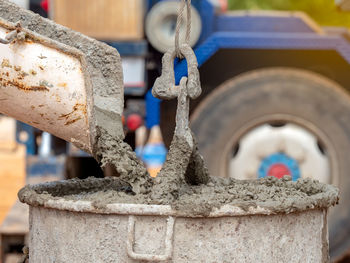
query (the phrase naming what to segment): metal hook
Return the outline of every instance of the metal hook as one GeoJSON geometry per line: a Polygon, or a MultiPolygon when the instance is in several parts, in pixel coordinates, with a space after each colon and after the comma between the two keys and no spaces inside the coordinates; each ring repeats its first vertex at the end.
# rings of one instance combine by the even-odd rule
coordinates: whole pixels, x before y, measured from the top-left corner
{"type": "Polygon", "coordinates": [[[177,176],[184,179],[187,183],[194,184],[198,184],[207,183],[209,179],[209,174],[207,169],[204,164],[204,161],[198,150],[194,137],[189,126],[189,112],[190,98],[193,99],[197,98],[201,93],[200,79],[199,75],[197,59],[191,47],[186,44],[180,46],[180,50],[186,59],[188,66],[188,77],[182,77],[180,81],[180,85],[176,86],[175,81],[173,63],[176,55],[175,49],[169,50],[163,57],[162,75],[157,79],[152,90],[153,97],[154,96],[161,99],[170,99],[177,98],[178,101],[176,115],[176,124],[174,137],[169,151],[168,156],[176,156],[176,149],[181,149],[185,151],[188,156],[180,159],[175,158],[172,160],[167,158],[163,168],[166,169],[168,163],[176,162],[185,169],[177,174],[177,176]],[[179,143],[180,142],[186,142],[185,144],[179,143]]]}
{"type": "MultiPolygon", "coordinates": [[[[165,53],[162,59],[162,72],[161,76],[156,79],[152,92],[153,96],[162,99],[168,100],[173,99],[179,96],[180,92],[180,86],[175,85],[175,81],[174,68],[173,64],[176,56],[176,52],[175,49],[171,49],[165,53]]],[[[192,49],[188,44],[182,44],[180,47],[180,51],[184,56],[187,61],[188,69],[187,92],[188,96],[192,99],[197,98],[201,93],[200,78],[198,68],[197,58],[192,49]]]]}

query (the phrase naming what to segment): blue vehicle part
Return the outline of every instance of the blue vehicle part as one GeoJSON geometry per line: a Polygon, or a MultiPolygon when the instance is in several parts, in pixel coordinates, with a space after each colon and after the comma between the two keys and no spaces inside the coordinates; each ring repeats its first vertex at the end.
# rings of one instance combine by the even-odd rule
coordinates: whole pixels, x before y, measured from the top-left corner
{"type": "Polygon", "coordinates": [[[59,156],[55,157],[56,156],[47,157],[43,158],[38,156],[28,156],[27,159],[26,169],[26,173],[28,177],[35,176],[53,176],[61,178],[63,178],[64,167],[65,159],[63,156],[59,156]]]}
{"type": "Polygon", "coordinates": [[[154,5],[160,1],[161,0],[146,0],[145,3],[145,9],[147,13],[148,13],[153,6],[154,5]]]}
{"type": "MultiPolygon", "coordinates": [[[[239,32],[218,32],[209,37],[205,42],[195,49],[195,53],[198,61],[199,67],[202,65],[220,49],[254,49],[285,50],[335,50],[350,64],[350,45],[344,38],[337,36],[330,36],[320,35],[313,33],[281,33],[239,32]]],[[[183,60],[175,65],[175,73],[176,83],[178,83],[182,76],[187,76],[187,63],[183,60]]]]}
{"type": "Polygon", "coordinates": [[[283,153],[275,153],[263,159],[261,163],[260,167],[258,171],[258,176],[259,178],[263,178],[267,176],[273,176],[271,173],[271,169],[276,168],[281,170],[289,171],[285,174],[281,174],[282,176],[285,175],[289,175],[291,176],[293,181],[294,181],[298,180],[301,176],[300,175],[300,171],[299,166],[297,161],[287,155],[283,153]]]}
{"type": "Polygon", "coordinates": [[[141,40],[143,41],[129,42],[105,42],[109,45],[117,49],[120,55],[123,56],[146,56],[148,51],[148,45],[146,40],[141,40]]]}
{"type": "Polygon", "coordinates": [[[161,100],[157,98],[153,97],[153,96],[150,89],[145,96],[146,106],[146,126],[149,130],[150,129],[154,126],[159,125],[160,121],[160,104],[161,100]]]}
{"type": "Polygon", "coordinates": [[[19,121],[16,121],[16,140],[17,142],[25,145],[26,147],[26,151],[27,155],[35,155],[36,153],[36,149],[35,136],[34,131],[35,133],[35,128],[29,125],[19,121]],[[24,133],[26,135],[22,136],[20,135],[24,133]],[[25,140],[22,139],[24,138],[25,140]]]}
{"type": "Polygon", "coordinates": [[[213,6],[207,1],[200,1],[200,3],[199,3],[195,6],[199,12],[201,18],[202,24],[202,31],[200,37],[196,46],[198,46],[202,43],[214,32],[215,28],[215,23],[216,19],[215,14],[215,10],[213,6]]]}
{"type": "Polygon", "coordinates": [[[294,15],[286,15],[285,13],[275,12],[235,12],[235,15],[221,15],[216,17],[215,26],[216,32],[246,32],[285,33],[312,33],[319,32],[322,30],[315,25],[314,25],[312,21],[304,15],[298,13],[294,15]],[[268,15],[270,13],[273,15],[268,15]]]}

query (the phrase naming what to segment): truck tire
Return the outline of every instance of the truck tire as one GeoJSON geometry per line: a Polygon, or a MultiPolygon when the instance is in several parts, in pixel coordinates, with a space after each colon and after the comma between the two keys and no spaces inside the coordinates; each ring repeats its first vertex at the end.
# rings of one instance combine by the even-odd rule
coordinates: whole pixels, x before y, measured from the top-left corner
{"type": "MultiPolygon", "coordinates": [[[[149,41],[155,49],[163,53],[174,46],[175,31],[176,21],[179,9],[181,4],[180,1],[162,1],[153,6],[149,13],[147,15],[145,23],[145,32],[147,37],[149,41]]],[[[196,8],[192,7],[191,10],[191,25],[190,46],[193,47],[197,42],[200,36],[202,28],[201,18],[196,8]]],[[[186,11],[185,9],[184,20],[180,32],[180,43],[183,43],[185,39],[185,35],[187,19],[186,11]]]]}
{"type": "MultiPolygon", "coordinates": [[[[327,157],[330,163],[330,183],[337,185],[340,189],[340,204],[330,210],[330,253],[333,260],[345,254],[350,247],[350,162],[348,156],[350,149],[350,96],[342,87],[320,75],[305,70],[281,68],[272,68],[268,69],[260,69],[245,73],[225,82],[206,97],[195,110],[191,117],[193,133],[197,136],[200,151],[203,155],[212,175],[227,176],[230,158],[239,151],[237,145],[242,137],[258,126],[268,123],[272,125],[282,123],[291,123],[303,128],[315,136],[322,151],[327,157]]],[[[317,175],[310,176],[317,179],[317,175]]]]}

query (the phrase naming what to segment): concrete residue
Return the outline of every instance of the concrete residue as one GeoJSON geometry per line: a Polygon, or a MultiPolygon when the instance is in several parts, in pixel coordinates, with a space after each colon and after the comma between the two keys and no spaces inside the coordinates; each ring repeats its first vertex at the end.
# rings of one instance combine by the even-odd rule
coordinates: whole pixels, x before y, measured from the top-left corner
{"type": "Polygon", "coordinates": [[[141,195],[149,193],[153,184],[152,179],[149,175],[145,167],[139,159],[137,158],[135,153],[129,145],[122,141],[114,138],[104,130],[101,128],[98,133],[99,137],[98,141],[97,150],[95,154],[96,159],[101,163],[102,167],[109,165],[113,166],[115,168],[120,180],[126,181],[131,185],[134,192],[141,195]]]}
{"type": "Polygon", "coordinates": [[[50,199],[55,199],[70,195],[74,196],[78,196],[83,193],[85,194],[92,193],[96,193],[102,189],[106,189],[124,193],[129,194],[129,193],[133,194],[130,184],[121,180],[113,178],[105,178],[102,180],[98,180],[91,178],[83,180],[75,179],[57,182],[42,183],[44,184],[30,186],[28,185],[21,189],[18,194],[20,201],[25,202],[31,205],[35,206],[39,206],[44,204],[44,202],[50,199]]]}
{"type": "Polygon", "coordinates": [[[197,150],[193,150],[187,142],[185,138],[174,136],[173,140],[168,153],[166,161],[160,172],[156,178],[152,193],[151,194],[153,200],[169,200],[166,202],[172,202],[178,199],[183,189],[190,185],[195,185],[206,184],[209,179],[209,174],[208,170],[205,166],[202,157],[198,154],[197,145],[193,147],[197,150]],[[184,164],[188,164],[187,168],[184,164]]]}
{"type": "Polygon", "coordinates": [[[62,198],[75,201],[81,200],[89,201],[102,212],[107,204],[115,203],[171,205],[173,209],[179,210],[183,213],[190,215],[208,215],[214,208],[218,208],[225,204],[234,205],[246,210],[252,207],[258,207],[267,209],[273,213],[287,213],[320,208],[327,208],[338,203],[339,192],[336,187],[320,183],[317,181],[309,179],[300,179],[296,182],[292,182],[290,177],[288,176],[281,180],[271,177],[254,180],[238,180],[231,178],[225,178],[211,177],[207,185],[192,185],[184,184],[176,193],[176,195],[160,195],[155,193],[160,190],[159,185],[155,184],[149,192],[138,194],[132,191],[131,185],[120,178],[105,178],[101,179],[93,178],[82,180],[75,179],[66,181],[48,183],[40,185],[24,187],[19,193],[20,200],[34,206],[42,206],[49,200],[58,200],[62,198]]]}

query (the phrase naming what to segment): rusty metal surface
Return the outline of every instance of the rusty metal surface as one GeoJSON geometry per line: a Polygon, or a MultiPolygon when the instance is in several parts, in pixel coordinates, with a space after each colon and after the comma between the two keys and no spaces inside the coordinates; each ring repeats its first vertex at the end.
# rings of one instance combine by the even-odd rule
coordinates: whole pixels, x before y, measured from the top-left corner
{"type": "MultiPolygon", "coordinates": [[[[27,123],[42,130],[47,131],[63,139],[82,145],[86,149],[90,149],[89,127],[87,111],[87,95],[84,72],[81,59],[82,55],[79,51],[72,48],[72,53],[68,53],[66,46],[63,50],[62,44],[56,43],[56,44],[27,30],[21,29],[25,34],[25,40],[14,39],[10,44],[0,44],[0,112],[27,123]]],[[[0,20],[0,37],[4,38],[14,26],[0,20]]]]}
{"type": "MultiPolygon", "coordinates": [[[[74,101],[70,104],[70,108],[64,104],[66,98],[61,96],[61,104],[65,111],[60,111],[56,117],[61,116],[61,120],[56,121],[62,125],[54,124],[56,133],[73,133],[73,136],[65,136],[77,147],[88,152],[92,153],[92,149],[96,147],[98,138],[102,130],[114,137],[122,140],[125,136],[121,119],[124,103],[123,70],[120,55],[116,49],[104,43],[103,43],[44,18],[30,11],[22,9],[7,0],[0,0],[0,21],[6,21],[7,27],[5,27],[9,32],[14,30],[19,21],[21,25],[22,32],[17,33],[17,39],[29,39],[36,43],[40,43],[46,47],[58,50],[76,62],[80,62],[82,73],[84,77],[84,85],[86,93],[86,101],[74,101]],[[65,120],[64,116],[73,111],[76,103],[86,105],[86,109],[88,122],[88,130],[84,129],[84,119],[77,120],[75,113],[72,119],[65,120]],[[83,126],[81,130],[79,125],[83,126]]],[[[54,88],[76,89],[74,86],[68,85],[67,81],[60,81],[54,88]]],[[[81,94],[72,92],[72,100],[76,99],[76,96],[81,94]]],[[[30,94],[49,92],[31,91],[30,94]]],[[[42,58],[47,55],[37,54],[42,58]]],[[[69,81],[73,77],[69,75],[68,77],[69,81]]],[[[4,39],[4,35],[0,35],[0,38],[4,39]]],[[[84,112],[78,113],[82,116],[84,112]]]]}

